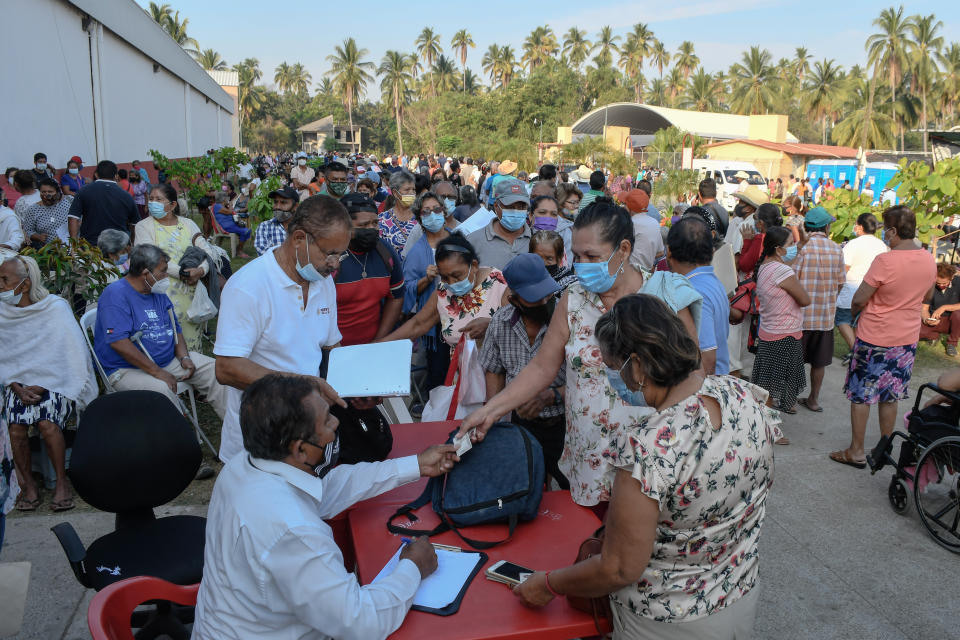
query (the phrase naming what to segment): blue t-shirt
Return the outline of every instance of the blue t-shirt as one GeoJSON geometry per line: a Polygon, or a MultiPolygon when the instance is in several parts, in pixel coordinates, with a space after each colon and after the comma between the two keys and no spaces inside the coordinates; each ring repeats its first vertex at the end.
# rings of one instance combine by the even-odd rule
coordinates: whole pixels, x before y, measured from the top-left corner
{"type": "Polygon", "coordinates": [[[712,266],[701,266],[686,274],[691,285],[702,296],[701,319],[699,327],[699,344],[701,351],[716,349],[716,363],[715,374],[720,375],[730,374],[730,365],[727,339],[729,332],[729,301],[723,286],[715,274],[712,266]]]}
{"type": "Polygon", "coordinates": [[[661,220],[662,216],[660,212],[652,202],[648,204],[647,215],[659,223],[661,220]]]}
{"type": "Polygon", "coordinates": [[[136,291],[124,277],[106,287],[98,300],[94,351],[108,376],[120,368],[135,368],[109,345],[116,341],[130,338],[135,332],[141,331],[140,341],[157,365],[163,367],[174,359],[175,336],[182,331],[174,313],[172,303],[166,295],[142,294],[136,291]],[[173,314],[173,325],[171,325],[171,314],[173,314]]]}

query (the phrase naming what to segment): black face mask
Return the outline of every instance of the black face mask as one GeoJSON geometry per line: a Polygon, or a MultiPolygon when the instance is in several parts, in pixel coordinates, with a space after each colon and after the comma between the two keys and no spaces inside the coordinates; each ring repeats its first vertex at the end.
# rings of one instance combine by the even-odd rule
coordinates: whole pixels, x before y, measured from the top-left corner
{"type": "Polygon", "coordinates": [[[515,298],[512,301],[513,305],[521,316],[529,319],[537,324],[543,325],[548,324],[554,310],[555,304],[555,299],[551,297],[551,299],[546,303],[534,306],[524,306],[520,301],[515,298]]]}
{"type": "Polygon", "coordinates": [[[734,210],[734,216],[738,218],[744,218],[745,216],[743,209],[743,205],[741,204],[736,204],[734,210]]]}
{"type": "Polygon", "coordinates": [[[545,267],[547,271],[550,276],[555,278],[559,272],[560,268],[560,264],[550,265],[545,267]]]}
{"type": "Polygon", "coordinates": [[[325,446],[323,457],[319,463],[314,468],[314,472],[317,477],[322,479],[335,467],[338,461],[340,452],[340,446],[339,433],[334,440],[325,446]]]}
{"type": "Polygon", "coordinates": [[[354,251],[361,253],[369,252],[375,248],[378,240],[379,234],[377,229],[362,228],[364,229],[355,229],[349,247],[354,251]]]}

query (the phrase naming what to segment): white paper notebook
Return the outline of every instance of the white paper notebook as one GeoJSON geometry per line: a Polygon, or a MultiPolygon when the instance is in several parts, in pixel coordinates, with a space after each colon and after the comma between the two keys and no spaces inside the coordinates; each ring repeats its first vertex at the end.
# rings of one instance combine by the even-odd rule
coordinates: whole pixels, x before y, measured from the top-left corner
{"type": "Polygon", "coordinates": [[[411,340],[399,340],[387,342],[342,347],[331,350],[327,376],[327,381],[341,397],[394,396],[409,395],[412,346],[411,340]]]}
{"type": "MultiPolygon", "coordinates": [[[[452,603],[457,597],[481,558],[479,553],[449,551],[442,549],[436,549],[438,564],[437,570],[422,581],[414,597],[413,604],[434,609],[441,609],[452,603]]],[[[373,581],[373,584],[389,575],[396,569],[403,546],[401,546],[373,581]]]]}

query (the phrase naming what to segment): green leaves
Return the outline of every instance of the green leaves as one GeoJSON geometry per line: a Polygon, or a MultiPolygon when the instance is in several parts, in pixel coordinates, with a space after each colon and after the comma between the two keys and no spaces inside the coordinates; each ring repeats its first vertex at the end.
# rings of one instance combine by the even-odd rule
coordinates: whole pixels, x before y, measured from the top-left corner
{"type": "Polygon", "coordinates": [[[958,184],[960,184],[960,157],[939,161],[933,171],[926,162],[916,161],[909,164],[904,158],[898,163],[901,169],[894,177],[888,186],[895,188],[901,204],[909,207],[916,213],[918,236],[922,242],[929,243],[942,232],[936,227],[942,224],[947,217],[960,214],[960,199],[958,199],[958,184]]]}
{"type": "Polygon", "coordinates": [[[115,266],[107,262],[98,248],[81,239],[73,238],[66,244],[56,239],[39,250],[30,248],[24,249],[21,253],[36,260],[44,279],[43,285],[53,293],[60,295],[69,301],[74,294],[81,295],[86,302],[96,302],[111,276],[119,277],[120,273],[115,266]]]}
{"type": "Polygon", "coordinates": [[[185,194],[190,205],[195,205],[198,199],[211,192],[219,190],[222,182],[221,175],[232,171],[249,160],[248,155],[230,146],[214,150],[213,154],[172,161],[156,150],[149,150],[155,166],[165,172],[169,180],[173,182],[181,193],[185,194]]]}

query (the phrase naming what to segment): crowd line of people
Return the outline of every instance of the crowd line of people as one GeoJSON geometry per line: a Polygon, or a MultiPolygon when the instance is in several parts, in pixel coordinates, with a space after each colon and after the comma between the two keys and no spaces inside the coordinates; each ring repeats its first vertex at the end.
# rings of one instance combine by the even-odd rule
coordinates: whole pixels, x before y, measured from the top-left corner
{"type": "Polygon", "coordinates": [[[41,494],[32,473],[29,437],[39,436],[56,472],[53,510],[73,508],[66,468],[64,429],[97,394],[96,364],[114,390],[147,389],[177,402],[178,385],[188,384],[223,418],[219,457],[226,464],[213,490],[194,638],[304,635],[317,631],[332,637],[384,637],[400,625],[420,581],[437,566],[429,544],[410,544],[392,578],[362,588],[347,571],[323,518],[401,483],[446,472],[459,460],[449,445],[397,460],[344,450],[344,459],[382,461],[364,468],[336,464],[340,431],[365,420],[380,398],[340,398],[323,377],[330,349],[379,341],[414,340],[425,361],[425,392],[442,384],[460,340],[476,340],[487,398],[459,427],[477,442],[501,418],[523,426],[541,443],[549,479],[607,524],[602,554],[572,566],[534,574],[514,590],[525,605],[542,606],[558,595],[610,597],[616,638],[747,637],[756,613],[759,534],[773,477],[774,445],[789,445],[779,414],[820,411],[825,369],[833,363],[835,326],[848,347],[845,393],[851,404],[851,444],[829,455],[837,463],[862,468],[869,406],[878,404],[880,432],[889,435],[911,376],[918,340],[947,338],[947,353],[955,356],[960,333],[960,276],[916,243],[916,215],[901,205],[858,217],[853,237],[838,245],[830,236],[831,215],[791,189],[778,204],[754,184],[738,191],[732,213],[717,203],[717,183],[706,177],[684,207],[665,217],[650,200],[661,171],[645,167],[629,178],[583,167],[567,173],[547,163],[528,176],[513,163],[425,155],[310,158],[304,153],[275,158],[260,156],[225,177],[224,189],[201,200],[202,226],[181,210],[176,188],[135,168],[122,173],[112,161],[101,161],[88,184],[75,156],[58,183],[41,153],[32,169],[14,171],[15,209],[0,222],[0,331],[16,344],[0,355],[3,408],[16,473],[4,468],[0,487],[21,511],[37,510],[41,494]],[[115,276],[98,297],[92,359],[74,315],[76,303],[48,292],[37,261],[16,251],[71,237],[98,246],[115,276]],[[209,237],[214,226],[252,242],[258,256],[233,273],[209,237]],[[283,186],[269,193],[273,216],[253,226],[245,205],[270,174],[283,176],[283,186]],[[212,303],[218,318],[211,356],[203,354],[208,315],[197,315],[198,300],[212,303]]]}

